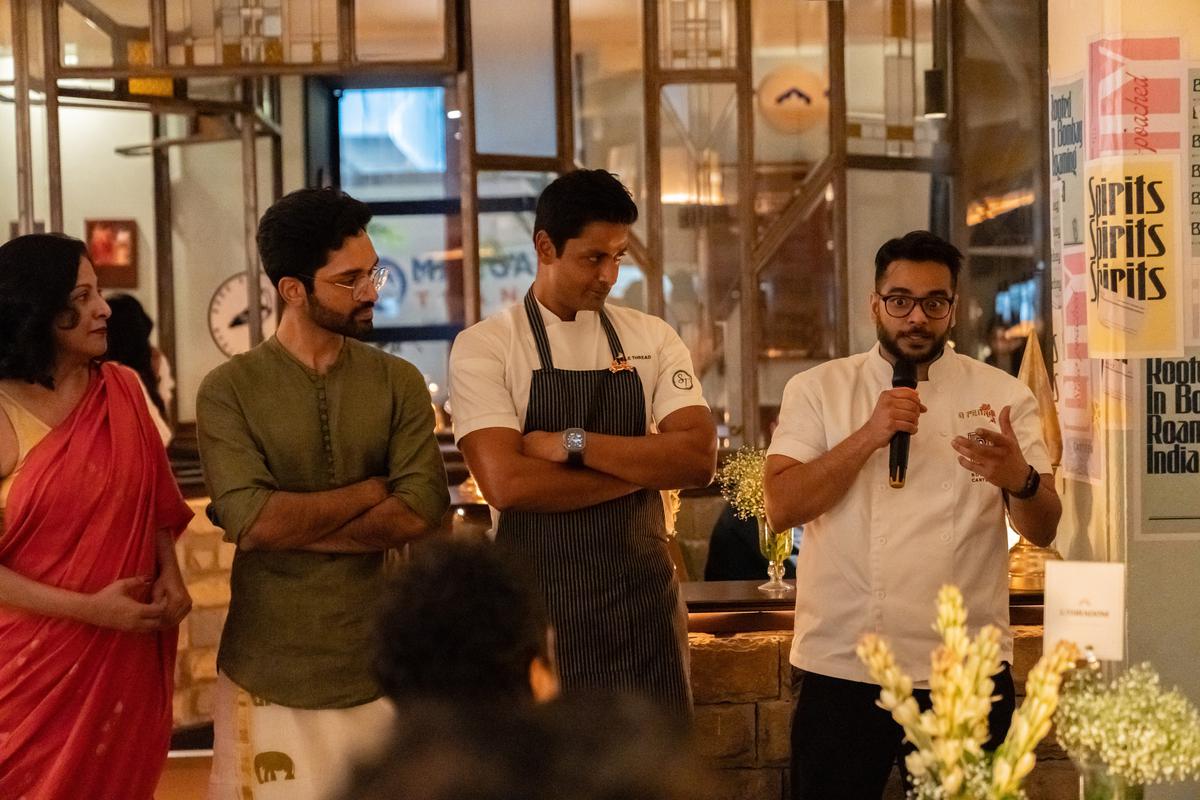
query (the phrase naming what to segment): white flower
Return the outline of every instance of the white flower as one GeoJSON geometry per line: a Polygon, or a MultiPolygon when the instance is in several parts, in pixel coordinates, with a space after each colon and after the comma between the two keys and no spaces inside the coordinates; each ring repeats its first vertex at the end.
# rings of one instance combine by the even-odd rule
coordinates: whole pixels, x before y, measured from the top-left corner
{"type": "Polygon", "coordinates": [[[1178,690],[1165,691],[1156,672],[1146,663],[1130,669],[1110,683],[1105,683],[1095,669],[1078,670],[1064,686],[1062,701],[1055,719],[1058,738],[1073,758],[1080,762],[1099,761],[1113,774],[1133,783],[1147,784],[1200,778],[1200,713],[1178,690]]]}

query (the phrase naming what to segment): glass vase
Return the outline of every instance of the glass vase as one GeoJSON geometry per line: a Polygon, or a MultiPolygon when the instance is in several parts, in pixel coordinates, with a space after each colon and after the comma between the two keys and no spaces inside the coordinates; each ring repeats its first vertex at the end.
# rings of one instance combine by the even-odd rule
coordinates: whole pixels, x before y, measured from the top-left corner
{"type": "Polygon", "coordinates": [[[794,587],[783,580],[784,570],[783,562],[791,555],[793,544],[792,532],[790,528],[780,532],[772,531],[765,518],[757,518],[760,553],[768,560],[768,581],[757,588],[761,591],[775,595],[786,594],[794,591],[794,587]]]}
{"type": "Polygon", "coordinates": [[[1103,762],[1091,761],[1077,764],[1080,774],[1080,800],[1143,800],[1145,789],[1143,784],[1131,784],[1123,778],[1110,772],[1103,762]]]}

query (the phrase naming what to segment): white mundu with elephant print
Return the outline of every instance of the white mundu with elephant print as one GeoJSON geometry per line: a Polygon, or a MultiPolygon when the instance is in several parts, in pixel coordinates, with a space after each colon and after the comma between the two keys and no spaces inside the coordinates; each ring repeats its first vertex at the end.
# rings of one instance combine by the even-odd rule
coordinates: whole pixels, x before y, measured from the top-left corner
{"type": "Polygon", "coordinates": [[[386,742],[395,718],[395,708],[387,698],[343,709],[300,709],[274,704],[257,698],[237,686],[222,673],[218,674],[214,701],[214,753],[208,800],[325,800],[343,787],[355,765],[371,758],[382,741],[386,742]]]}

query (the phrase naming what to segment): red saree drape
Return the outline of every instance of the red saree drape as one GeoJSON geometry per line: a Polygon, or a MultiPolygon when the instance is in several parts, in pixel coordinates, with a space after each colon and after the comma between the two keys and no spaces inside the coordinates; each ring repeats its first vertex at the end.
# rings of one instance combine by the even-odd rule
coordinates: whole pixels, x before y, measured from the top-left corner
{"type": "MultiPolygon", "coordinates": [[[[164,763],[171,728],[173,679],[177,632],[127,633],[0,607],[0,798],[34,800],[147,800],[152,797],[164,763]]],[[[121,578],[156,575],[155,534],[164,527],[178,537],[192,516],[175,483],[135,374],[127,369],[104,363],[75,411],[31,450],[10,489],[4,532],[0,539],[0,565],[45,584],[85,593],[94,592],[121,578]]]]}

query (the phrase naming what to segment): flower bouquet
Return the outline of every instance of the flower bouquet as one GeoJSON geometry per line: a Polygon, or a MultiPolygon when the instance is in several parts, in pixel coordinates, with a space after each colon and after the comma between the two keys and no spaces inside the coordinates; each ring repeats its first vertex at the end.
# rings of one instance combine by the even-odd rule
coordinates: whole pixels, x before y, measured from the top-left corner
{"type": "Polygon", "coordinates": [[[758,526],[758,537],[760,553],[769,561],[768,572],[769,581],[758,587],[761,591],[773,594],[790,593],[794,588],[783,580],[784,569],[783,563],[792,552],[793,540],[791,528],[778,532],[771,530],[766,517],[764,493],[764,474],[766,459],[766,451],[757,448],[743,447],[727,458],[715,476],[722,495],[729,503],[736,517],[740,519],[756,518],[758,526]]]}
{"type": "Polygon", "coordinates": [[[1055,718],[1058,739],[1080,768],[1084,797],[1088,800],[1142,797],[1142,787],[1148,784],[1200,779],[1200,713],[1177,689],[1166,690],[1162,687],[1159,676],[1149,664],[1134,666],[1111,682],[1104,681],[1096,664],[1092,668],[1078,670],[1066,681],[1060,706],[1055,718]]]}
{"type": "Polygon", "coordinates": [[[993,626],[984,626],[973,640],[968,638],[962,594],[955,586],[943,586],[938,595],[936,629],[943,639],[931,656],[931,709],[921,712],[912,693],[912,680],[901,672],[887,643],[874,634],[865,635],[856,651],[881,689],[879,705],[891,713],[916,751],[906,756],[906,765],[913,784],[908,796],[913,800],[1014,800],[1025,797],[1020,786],[1035,764],[1034,747],[1049,732],[1063,674],[1072,667],[1076,651],[1072,644],[1062,643],[1041,658],[1028,675],[1025,700],[1015,713],[1006,739],[994,753],[984,752],[994,685],[991,677],[1000,670],[999,645],[1000,631],[993,626]]]}

